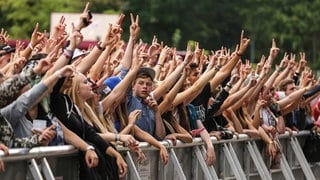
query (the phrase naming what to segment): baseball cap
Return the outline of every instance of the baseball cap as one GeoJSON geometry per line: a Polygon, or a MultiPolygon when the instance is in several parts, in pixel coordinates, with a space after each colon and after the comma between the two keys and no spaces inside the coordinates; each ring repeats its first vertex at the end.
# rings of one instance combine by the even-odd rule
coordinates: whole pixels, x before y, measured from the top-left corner
{"type": "Polygon", "coordinates": [[[11,53],[15,51],[15,48],[13,48],[9,45],[5,44],[1,45],[0,46],[0,50],[4,50],[6,52],[1,53],[0,56],[1,56],[11,53]]]}
{"type": "Polygon", "coordinates": [[[73,59],[77,58],[83,55],[86,55],[90,52],[88,51],[84,51],[77,48],[74,50],[74,52],[72,58],[73,59]]]}
{"type": "Polygon", "coordinates": [[[108,78],[102,83],[104,84],[100,87],[98,88],[101,89],[100,91],[99,89],[99,93],[103,95],[107,95],[120,83],[121,79],[119,76],[113,76],[108,78]]]}
{"type": "Polygon", "coordinates": [[[153,81],[155,76],[155,72],[152,68],[146,67],[142,67],[138,70],[137,77],[138,77],[142,75],[145,75],[151,78],[152,82],[153,81]]]}

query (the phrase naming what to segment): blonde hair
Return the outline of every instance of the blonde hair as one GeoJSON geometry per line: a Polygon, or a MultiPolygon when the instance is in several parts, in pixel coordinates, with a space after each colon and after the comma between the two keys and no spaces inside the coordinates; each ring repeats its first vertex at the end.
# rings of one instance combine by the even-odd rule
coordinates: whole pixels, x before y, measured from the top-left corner
{"type": "Polygon", "coordinates": [[[111,114],[104,113],[102,119],[100,119],[105,128],[109,130],[108,131],[116,133],[115,127],[114,127],[112,123],[109,123],[113,121],[113,118],[111,114]]]}
{"type": "Polygon", "coordinates": [[[79,88],[81,81],[80,83],[81,78],[79,77],[84,76],[84,75],[80,73],[76,73],[75,72],[74,77],[72,80],[72,85],[70,88],[66,89],[65,93],[69,95],[73,101],[74,104],[79,108],[80,112],[84,112],[87,116],[89,118],[85,120],[92,122],[96,128],[101,132],[99,133],[106,133],[107,131],[107,130],[100,121],[98,117],[95,113],[94,111],[85,100],[79,97],[77,91],[78,93],[79,88]]]}
{"type": "Polygon", "coordinates": [[[128,113],[126,105],[126,103],[121,103],[116,107],[115,111],[119,119],[120,123],[120,128],[121,130],[125,128],[127,126],[128,122],[128,113]]]}
{"type": "MultiPolygon", "coordinates": [[[[125,102],[122,102],[116,107],[113,113],[115,113],[117,117],[120,122],[120,133],[128,124],[128,120],[129,114],[128,116],[127,106],[125,102]]],[[[107,129],[112,129],[115,131],[116,131],[115,127],[111,125],[111,123],[114,119],[113,114],[109,111],[111,110],[106,110],[103,115],[103,119],[102,124],[104,124],[107,129]]],[[[134,129],[131,129],[131,135],[134,135],[134,129]]]]}
{"type": "Polygon", "coordinates": [[[103,113],[99,109],[100,104],[98,102],[98,106],[96,103],[93,99],[95,98],[91,98],[87,100],[88,104],[96,115],[97,115],[97,117],[104,128],[107,129],[108,132],[116,133],[116,132],[109,120],[113,120],[108,117],[109,118],[105,118],[103,113]]]}
{"type": "MultiPolygon", "coordinates": [[[[114,112],[119,120],[120,122],[120,131],[122,130],[127,126],[128,122],[128,112],[126,107],[126,103],[121,103],[115,108],[114,112]]],[[[108,129],[114,129],[110,123],[111,122],[114,120],[114,116],[113,118],[112,113],[110,110],[106,110],[104,114],[103,120],[102,123],[108,129]]],[[[133,129],[131,132],[133,133],[133,129]]]]}

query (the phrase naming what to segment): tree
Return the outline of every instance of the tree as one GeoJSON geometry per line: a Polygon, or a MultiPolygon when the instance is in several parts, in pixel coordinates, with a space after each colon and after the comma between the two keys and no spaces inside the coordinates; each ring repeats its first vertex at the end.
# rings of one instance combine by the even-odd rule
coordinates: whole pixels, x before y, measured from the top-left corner
{"type": "Polygon", "coordinates": [[[74,1],[70,1],[58,0],[54,1],[46,0],[34,0],[36,1],[30,0],[23,1],[9,0],[4,1],[6,2],[0,1],[1,13],[1,17],[5,17],[1,25],[1,26],[7,30],[12,38],[20,38],[22,39],[29,38],[33,30],[34,26],[37,22],[40,24],[40,27],[43,31],[44,29],[48,30],[50,25],[50,13],[57,11],[69,11],[73,12],[84,6],[74,1]]]}
{"type": "MultiPolygon", "coordinates": [[[[236,8],[230,8],[233,4],[222,1],[213,1],[207,0],[199,2],[195,2],[191,0],[167,0],[163,1],[149,0],[150,1],[142,0],[129,1],[124,1],[129,4],[122,10],[126,14],[133,12],[140,15],[141,22],[141,35],[142,39],[150,43],[155,34],[159,39],[169,46],[173,45],[174,34],[178,31],[180,31],[181,39],[178,48],[185,49],[187,42],[190,40],[199,41],[202,48],[214,48],[216,49],[221,47],[221,45],[227,46],[234,46],[239,36],[241,29],[241,22],[236,20],[233,16],[236,12],[236,8]]],[[[124,22],[124,27],[127,28],[130,24],[130,20],[124,22]]]]}
{"type": "MultiPolygon", "coordinates": [[[[11,38],[16,39],[24,39],[29,38],[33,30],[35,24],[38,22],[40,26],[40,30],[49,30],[50,26],[50,16],[52,12],[56,12],[81,13],[87,1],[82,1],[68,0],[8,0],[5,1],[0,1],[0,15],[2,18],[0,24],[0,26],[9,32],[11,38]]],[[[96,0],[95,2],[91,2],[90,10],[95,13],[112,12],[118,12],[119,6],[119,1],[113,0],[106,1],[104,0],[96,0]]]]}
{"type": "MultiPolygon", "coordinates": [[[[320,1],[299,1],[283,0],[261,1],[257,0],[255,1],[247,0],[243,3],[246,8],[244,8],[240,11],[242,15],[248,17],[244,23],[246,27],[250,30],[250,34],[254,37],[253,43],[255,43],[256,51],[262,54],[262,49],[268,50],[267,48],[270,44],[272,38],[275,38],[282,53],[287,52],[293,52],[297,54],[298,52],[305,51],[310,62],[315,62],[318,56],[319,52],[317,49],[318,45],[318,40],[320,25],[318,17],[320,12],[318,10],[320,6],[320,1]]],[[[314,64],[314,67],[320,67],[320,63],[319,65],[314,64]]]]}
{"type": "MultiPolygon", "coordinates": [[[[128,39],[128,31],[130,23],[129,13],[133,13],[140,16],[140,22],[141,30],[140,37],[146,42],[151,42],[154,34],[157,36],[159,41],[163,41],[165,45],[174,46],[181,50],[184,50],[189,39],[200,43],[200,48],[204,48],[208,50],[215,50],[223,46],[230,48],[234,48],[235,44],[239,42],[239,34],[243,28],[247,34],[251,39],[251,47],[246,54],[250,58],[252,62],[256,62],[262,54],[267,55],[269,50],[272,38],[275,38],[282,53],[287,52],[292,52],[297,53],[301,51],[305,51],[309,62],[315,62],[314,67],[320,67],[320,63],[315,63],[319,55],[318,44],[320,25],[319,15],[320,1],[311,0],[305,1],[279,0],[271,0],[267,1],[259,0],[246,0],[238,1],[234,0],[222,1],[203,0],[198,2],[189,0],[165,0],[161,1],[155,0],[96,0],[91,3],[91,10],[95,13],[118,13],[122,12],[127,15],[123,24],[124,32],[124,40],[128,39]]],[[[47,0],[7,0],[5,2],[0,0],[0,16],[2,17],[0,26],[5,28],[14,39],[20,39],[29,38],[30,35],[36,22],[39,22],[41,29],[49,29],[50,17],[50,12],[81,12],[86,1],[60,0],[53,1],[47,0]]]]}

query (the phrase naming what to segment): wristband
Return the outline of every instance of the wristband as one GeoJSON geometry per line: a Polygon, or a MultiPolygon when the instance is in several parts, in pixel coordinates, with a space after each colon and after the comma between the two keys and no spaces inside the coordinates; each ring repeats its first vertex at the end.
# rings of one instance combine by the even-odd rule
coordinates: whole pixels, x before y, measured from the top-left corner
{"type": "Polygon", "coordinates": [[[66,58],[67,59],[71,59],[71,56],[65,52],[63,54],[66,58]]]}
{"type": "Polygon", "coordinates": [[[282,72],[285,68],[286,67],[279,67],[278,72],[282,72]]]}
{"type": "Polygon", "coordinates": [[[100,40],[96,45],[96,46],[100,51],[104,51],[105,49],[105,47],[101,47],[102,42],[100,40]]]}
{"type": "Polygon", "coordinates": [[[31,44],[30,42],[28,45],[28,47],[32,50],[34,50],[34,48],[31,44]]]}
{"type": "Polygon", "coordinates": [[[86,151],[90,150],[94,151],[95,149],[93,146],[89,145],[88,147],[87,145],[86,151]]]}
{"type": "Polygon", "coordinates": [[[277,68],[276,70],[279,74],[280,73],[282,72],[281,68],[277,68]]]}
{"type": "Polygon", "coordinates": [[[217,71],[221,70],[220,69],[220,66],[216,66],[213,68],[217,71]]]}
{"type": "Polygon", "coordinates": [[[115,141],[119,141],[120,139],[120,135],[119,134],[115,134],[115,141]]]}
{"type": "Polygon", "coordinates": [[[63,77],[60,70],[59,70],[54,73],[59,79],[63,77]]]}
{"type": "Polygon", "coordinates": [[[70,50],[66,48],[65,47],[63,55],[68,59],[71,59],[72,55],[73,57],[73,52],[75,51],[70,50]]]}
{"type": "Polygon", "coordinates": [[[64,52],[66,52],[71,56],[72,56],[74,51],[66,48],[65,47],[64,52]]]}

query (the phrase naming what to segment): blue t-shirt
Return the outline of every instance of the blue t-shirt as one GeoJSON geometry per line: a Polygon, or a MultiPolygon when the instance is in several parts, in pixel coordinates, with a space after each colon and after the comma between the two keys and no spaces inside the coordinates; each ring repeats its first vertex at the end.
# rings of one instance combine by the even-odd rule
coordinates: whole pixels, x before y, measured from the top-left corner
{"type": "Polygon", "coordinates": [[[195,129],[197,129],[197,125],[196,122],[199,118],[198,119],[198,115],[194,106],[195,105],[189,104],[187,106],[189,120],[190,122],[190,126],[192,130],[195,129]]]}
{"type": "Polygon", "coordinates": [[[140,128],[148,133],[154,137],[157,138],[155,135],[155,116],[154,112],[148,105],[144,103],[143,99],[133,96],[132,91],[131,89],[128,94],[128,110],[129,114],[133,111],[137,109],[141,110],[141,117],[136,121],[136,125],[140,128]]]}

